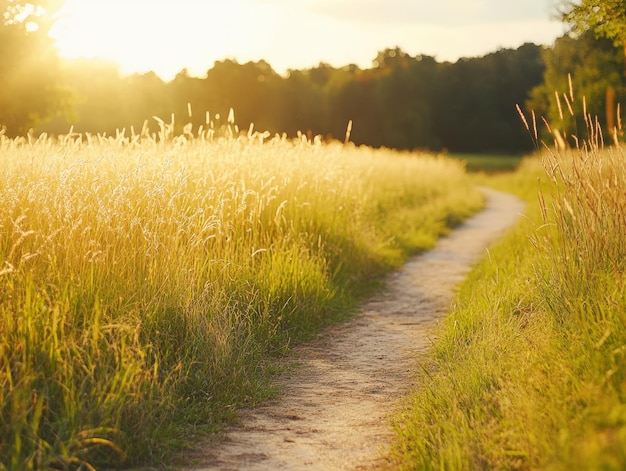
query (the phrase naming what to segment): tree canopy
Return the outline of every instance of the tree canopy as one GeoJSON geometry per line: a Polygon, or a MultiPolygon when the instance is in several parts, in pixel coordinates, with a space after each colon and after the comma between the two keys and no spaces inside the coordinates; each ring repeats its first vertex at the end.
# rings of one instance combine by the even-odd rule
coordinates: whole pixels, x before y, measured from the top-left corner
{"type": "MultiPolygon", "coordinates": [[[[549,122],[553,131],[558,130],[562,136],[585,136],[585,113],[589,116],[596,117],[604,129],[613,129],[614,123],[615,103],[607,102],[607,90],[612,90],[618,101],[625,97],[622,74],[624,59],[621,49],[615,46],[610,39],[596,37],[592,30],[578,36],[565,35],[557,40],[552,48],[546,49],[543,54],[546,69],[543,82],[531,91],[527,106],[549,122]]],[[[542,137],[552,140],[547,134],[542,137]]]]}
{"type": "Polygon", "coordinates": [[[53,21],[53,14],[60,6],[62,2],[55,0],[40,0],[24,2],[13,0],[0,0],[0,89],[0,125],[11,135],[23,134],[42,120],[54,114],[65,110],[69,95],[63,84],[59,69],[58,57],[53,43],[48,34],[53,21]]]}
{"type": "Polygon", "coordinates": [[[235,111],[236,123],[245,132],[252,122],[257,130],[294,136],[299,132],[343,140],[348,122],[353,121],[351,139],[354,143],[403,149],[445,149],[462,152],[492,151],[518,153],[533,149],[514,106],[524,103],[531,89],[543,81],[542,46],[526,44],[517,49],[503,49],[487,56],[461,60],[456,63],[439,62],[433,57],[421,55],[413,56],[396,47],[383,50],[377,54],[371,68],[365,69],[352,65],[336,68],[323,63],[309,69],[292,70],[285,76],[278,75],[266,61],[240,63],[231,59],[216,62],[204,77],[192,77],[183,70],[169,83],[162,82],[154,73],[121,77],[114,65],[85,61],[67,64],[65,72],[70,86],[82,100],[76,106],[76,118],[69,121],[59,119],[38,128],[53,133],[65,133],[72,124],[75,131],[114,134],[117,128],[142,129],[147,118],[153,133],[159,125],[150,117],[157,116],[168,122],[173,112],[178,133],[189,122],[195,131],[201,126],[224,124],[231,108],[235,111]]]}
{"type": "Polygon", "coordinates": [[[575,32],[582,33],[589,31],[593,31],[600,36],[614,41],[617,45],[622,46],[626,45],[626,2],[623,0],[583,0],[579,2],[567,1],[562,1],[560,11],[561,19],[572,26],[575,32]]]}
{"type": "Polygon", "coordinates": [[[570,33],[558,39],[553,47],[545,52],[546,73],[543,84],[533,89],[528,105],[543,114],[554,126],[555,131],[564,133],[566,137],[573,134],[579,136],[584,130],[585,111],[588,116],[596,117],[608,136],[615,137],[619,121],[617,114],[620,108],[618,104],[625,95],[626,71],[626,2],[622,0],[560,0],[558,12],[560,19],[571,26],[570,33]]]}
{"type": "Polygon", "coordinates": [[[216,62],[203,77],[192,77],[184,69],[168,84],[153,73],[121,76],[116,65],[88,60],[60,62],[48,33],[64,0],[0,0],[0,126],[8,135],[24,135],[30,128],[62,135],[73,125],[76,132],[113,133],[122,128],[159,130],[154,115],[166,121],[175,115],[177,131],[224,125],[230,109],[234,109],[238,127],[245,132],[252,122],[257,130],[294,136],[299,132],[344,140],[347,123],[353,121],[351,137],[353,143],[402,149],[448,149],[454,152],[526,152],[534,148],[515,112],[517,104],[531,108],[567,134],[576,132],[581,124],[562,112],[567,106],[580,115],[581,99],[559,104],[569,93],[568,75],[578,96],[586,96],[586,111],[598,116],[607,129],[614,129],[616,102],[625,97],[626,65],[622,48],[626,48],[626,2],[622,0],[560,0],[559,18],[573,26],[570,32],[557,40],[552,48],[527,43],[516,49],[502,49],[481,57],[459,59],[456,63],[437,61],[434,57],[408,54],[398,47],[378,51],[370,68],[363,69],[353,64],[338,68],[325,64],[280,75],[265,60],[241,64],[231,58],[216,62]]]}

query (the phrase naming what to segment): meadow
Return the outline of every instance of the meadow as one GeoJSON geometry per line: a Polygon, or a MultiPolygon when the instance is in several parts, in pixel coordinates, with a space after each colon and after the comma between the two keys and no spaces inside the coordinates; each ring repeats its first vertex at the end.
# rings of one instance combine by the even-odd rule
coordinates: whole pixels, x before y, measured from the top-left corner
{"type": "Polygon", "coordinates": [[[515,228],[493,247],[462,285],[448,318],[442,324],[427,363],[420,368],[418,387],[403,404],[395,420],[397,435],[394,456],[397,469],[464,469],[558,470],[587,469],[618,470],[626,469],[626,292],[625,288],[626,234],[626,156],[621,145],[604,146],[594,121],[588,116],[588,136],[581,137],[579,147],[544,146],[541,151],[523,161],[516,173],[476,177],[478,182],[516,193],[528,203],[527,212],[515,228]]]}
{"type": "Polygon", "coordinates": [[[444,154],[448,157],[459,160],[465,163],[466,171],[470,173],[484,173],[490,175],[498,174],[508,172],[514,172],[519,166],[525,156],[523,155],[497,154],[473,154],[451,153],[449,154],[444,154]]]}
{"type": "Polygon", "coordinates": [[[482,206],[483,200],[458,161],[436,156],[394,152],[301,138],[293,140],[256,133],[216,132],[210,129],[176,135],[162,121],[159,135],[120,133],[113,137],[70,134],[55,139],[45,136],[10,139],[0,135],[0,430],[0,470],[33,469],[94,469],[163,462],[195,436],[211,434],[233,419],[236,409],[271,396],[270,381],[276,362],[294,343],[311,338],[320,328],[350,316],[359,300],[379,287],[383,275],[402,264],[409,255],[432,247],[438,237],[482,206]]]}

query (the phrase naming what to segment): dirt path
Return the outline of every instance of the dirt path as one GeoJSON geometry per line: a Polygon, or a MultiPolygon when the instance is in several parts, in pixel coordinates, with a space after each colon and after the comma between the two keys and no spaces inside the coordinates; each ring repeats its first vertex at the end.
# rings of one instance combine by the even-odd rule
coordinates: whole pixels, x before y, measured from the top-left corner
{"type": "Polygon", "coordinates": [[[454,286],[463,280],[471,265],[481,257],[490,243],[515,221],[524,208],[523,204],[513,196],[483,188],[487,198],[486,209],[440,240],[435,249],[412,259],[400,270],[392,274],[385,289],[363,305],[361,313],[352,320],[327,330],[316,341],[296,348],[292,355],[297,365],[278,379],[280,397],[252,410],[245,410],[241,412],[242,425],[231,428],[221,442],[209,445],[198,452],[198,465],[192,470],[361,470],[383,465],[386,448],[393,437],[388,418],[399,398],[406,394],[411,386],[411,371],[415,370],[416,357],[430,346],[429,332],[434,324],[448,309],[454,286]]]}

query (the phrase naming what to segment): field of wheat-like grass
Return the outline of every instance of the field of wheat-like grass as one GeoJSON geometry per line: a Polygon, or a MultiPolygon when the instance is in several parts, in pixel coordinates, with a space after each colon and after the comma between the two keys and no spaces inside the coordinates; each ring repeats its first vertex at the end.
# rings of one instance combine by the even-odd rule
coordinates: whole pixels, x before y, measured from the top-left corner
{"type": "Polygon", "coordinates": [[[443,158],[298,139],[293,141],[256,134],[240,137],[157,135],[108,138],[70,135],[60,138],[0,139],[0,470],[149,463],[176,447],[183,432],[213,430],[239,406],[266,397],[272,358],[332,322],[347,316],[358,299],[375,287],[382,274],[399,265],[409,254],[431,247],[438,236],[480,207],[483,199],[466,178],[462,164],[443,158]]]}

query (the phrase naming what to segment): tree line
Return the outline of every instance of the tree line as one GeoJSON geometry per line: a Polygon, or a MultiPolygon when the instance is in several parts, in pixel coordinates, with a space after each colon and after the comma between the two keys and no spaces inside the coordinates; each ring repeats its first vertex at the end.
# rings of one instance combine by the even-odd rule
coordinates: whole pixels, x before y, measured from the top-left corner
{"type": "MultiPolygon", "coordinates": [[[[167,83],[153,73],[121,76],[115,64],[85,60],[60,62],[47,39],[47,23],[33,13],[27,20],[38,22],[38,29],[28,28],[19,1],[0,0],[0,10],[6,9],[0,35],[0,122],[8,135],[23,135],[30,131],[65,135],[69,130],[110,135],[123,130],[158,132],[159,120],[173,122],[177,133],[212,126],[217,129],[225,124],[231,108],[235,113],[235,123],[245,132],[252,123],[256,130],[295,136],[299,132],[344,140],[348,123],[353,122],[350,140],[356,144],[403,149],[448,150],[454,152],[527,152],[538,144],[522,125],[516,104],[528,115],[532,109],[566,137],[584,125],[583,109],[596,115],[607,131],[619,121],[615,108],[624,94],[624,53],[616,37],[604,38],[588,25],[573,22],[586,12],[563,9],[563,19],[573,24],[572,30],[549,47],[527,43],[516,49],[502,49],[481,57],[463,58],[452,64],[424,55],[411,56],[396,46],[379,52],[367,70],[353,65],[335,67],[325,64],[280,75],[265,61],[242,63],[229,59],[216,62],[203,77],[192,77],[185,69],[167,83]],[[569,98],[571,86],[587,100],[569,98]],[[580,113],[563,115],[566,106],[580,113]]],[[[41,1],[48,10],[63,2],[41,1]]]]}
{"type": "Polygon", "coordinates": [[[397,48],[382,50],[367,70],[353,65],[338,68],[322,63],[310,69],[289,71],[285,76],[277,74],[265,60],[241,64],[229,59],[216,62],[204,77],[192,77],[184,69],[171,82],[163,82],[154,72],[120,77],[114,65],[84,61],[69,63],[65,70],[65,78],[77,99],[74,117],[58,119],[39,128],[54,133],[65,133],[72,124],[75,132],[113,133],[122,128],[140,130],[147,118],[153,132],[158,123],[150,117],[156,116],[169,123],[172,113],[179,132],[190,122],[195,131],[201,126],[224,124],[232,107],[238,127],[246,131],[252,123],[256,130],[295,136],[298,132],[343,140],[349,120],[353,122],[350,140],[356,144],[403,149],[444,149],[469,152],[485,151],[520,152],[528,150],[531,144],[515,109],[516,103],[523,103],[530,89],[542,82],[544,69],[541,46],[526,44],[516,49],[503,49],[480,58],[462,59],[455,63],[439,63],[431,56],[412,56],[397,48]]]}

